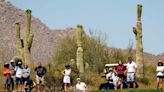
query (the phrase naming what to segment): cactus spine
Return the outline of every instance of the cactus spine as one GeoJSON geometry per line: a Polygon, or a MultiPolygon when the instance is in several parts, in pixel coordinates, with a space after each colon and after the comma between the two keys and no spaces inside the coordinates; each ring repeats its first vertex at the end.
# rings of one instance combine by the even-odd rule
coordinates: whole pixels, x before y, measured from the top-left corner
{"type": "Polygon", "coordinates": [[[17,39],[17,43],[18,57],[23,61],[30,66],[30,52],[32,44],[33,38],[33,34],[30,33],[31,21],[31,10],[27,9],[26,12],[26,28],[24,41],[22,43],[20,32],[20,23],[17,22],[16,25],[16,30],[17,34],[16,35],[17,39]]]}
{"type": "Polygon", "coordinates": [[[30,64],[30,51],[32,43],[33,36],[32,35],[30,32],[31,22],[31,10],[27,9],[26,12],[26,28],[24,42],[24,52],[25,64],[26,62],[29,66],[30,64]]]}
{"type": "Polygon", "coordinates": [[[133,31],[135,35],[136,39],[136,62],[138,66],[137,71],[137,76],[141,78],[145,77],[144,76],[144,69],[143,71],[144,63],[143,50],[142,35],[142,26],[141,19],[142,9],[142,5],[140,4],[138,4],[137,9],[137,22],[136,27],[133,27],[133,31]]]}
{"type": "Polygon", "coordinates": [[[84,68],[83,55],[82,41],[82,37],[83,27],[82,25],[77,25],[76,33],[77,43],[77,47],[78,45],[77,51],[76,64],[78,69],[80,73],[84,73],[84,68]]]}

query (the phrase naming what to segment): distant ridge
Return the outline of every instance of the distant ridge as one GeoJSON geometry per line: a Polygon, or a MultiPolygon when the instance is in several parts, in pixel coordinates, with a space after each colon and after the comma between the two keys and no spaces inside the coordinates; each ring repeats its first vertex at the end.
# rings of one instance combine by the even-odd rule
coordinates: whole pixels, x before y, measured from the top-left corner
{"type": "MultiPolygon", "coordinates": [[[[8,61],[17,53],[16,48],[16,37],[15,22],[19,21],[21,23],[21,27],[22,37],[24,36],[25,26],[25,12],[22,10],[14,6],[9,2],[7,2],[4,0],[0,0],[0,50],[2,51],[3,55],[0,55],[0,56],[4,58],[1,60],[5,62],[8,61]]],[[[31,59],[32,62],[42,62],[44,63],[48,61],[48,60],[52,55],[55,48],[57,47],[59,39],[69,34],[72,34],[73,30],[76,30],[72,28],[63,29],[59,30],[51,30],[43,23],[38,19],[34,17],[32,17],[31,24],[31,30],[34,35],[34,38],[32,46],[31,59]]]]}

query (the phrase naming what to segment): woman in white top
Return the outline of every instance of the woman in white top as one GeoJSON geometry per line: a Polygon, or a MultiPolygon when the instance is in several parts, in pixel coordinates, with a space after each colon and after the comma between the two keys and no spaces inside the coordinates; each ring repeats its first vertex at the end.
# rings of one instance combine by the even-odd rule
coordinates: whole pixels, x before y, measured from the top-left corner
{"type": "Polygon", "coordinates": [[[78,92],[86,92],[87,88],[87,85],[83,82],[81,82],[80,78],[75,79],[77,80],[76,88],[78,92]]]}
{"type": "Polygon", "coordinates": [[[63,80],[64,86],[64,90],[66,91],[70,88],[71,84],[70,73],[71,75],[71,70],[70,65],[66,65],[65,68],[65,69],[62,73],[64,76],[63,80]]]}
{"type": "Polygon", "coordinates": [[[156,69],[157,73],[157,89],[161,89],[162,91],[162,84],[164,76],[164,67],[163,69],[164,66],[162,61],[160,59],[157,64],[157,71],[156,69]]]}

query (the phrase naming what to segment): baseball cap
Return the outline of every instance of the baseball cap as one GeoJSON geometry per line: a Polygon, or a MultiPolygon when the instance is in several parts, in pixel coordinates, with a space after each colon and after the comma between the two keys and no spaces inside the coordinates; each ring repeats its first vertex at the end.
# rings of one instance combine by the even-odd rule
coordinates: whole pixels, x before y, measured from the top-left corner
{"type": "Polygon", "coordinates": [[[10,63],[14,62],[14,60],[10,60],[10,63]]]}
{"type": "Polygon", "coordinates": [[[76,80],[78,81],[82,79],[78,78],[76,80]]]}

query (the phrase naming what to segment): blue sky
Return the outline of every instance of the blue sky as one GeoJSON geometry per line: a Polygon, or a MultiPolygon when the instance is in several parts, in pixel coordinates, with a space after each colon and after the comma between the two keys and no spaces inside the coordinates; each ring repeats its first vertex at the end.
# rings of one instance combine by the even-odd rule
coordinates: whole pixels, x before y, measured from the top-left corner
{"type": "Polygon", "coordinates": [[[38,18],[50,28],[53,29],[63,29],[69,27],[76,27],[77,24],[81,24],[84,26],[86,33],[90,29],[100,31],[106,34],[107,38],[106,43],[110,46],[120,48],[127,48],[129,41],[133,42],[134,46],[133,48],[135,48],[135,40],[134,35],[132,32],[132,27],[136,25],[136,13],[137,5],[138,3],[142,3],[143,7],[142,19],[143,27],[143,38],[144,50],[145,52],[149,52],[157,55],[164,52],[164,40],[163,42],[164,36],[164,32],[163,28],[164,24],[164,4],[164,0],[7,0],[9,1],[16,6],[24,10],[29,8],[33,10],[33,15],[38,18]]]}

